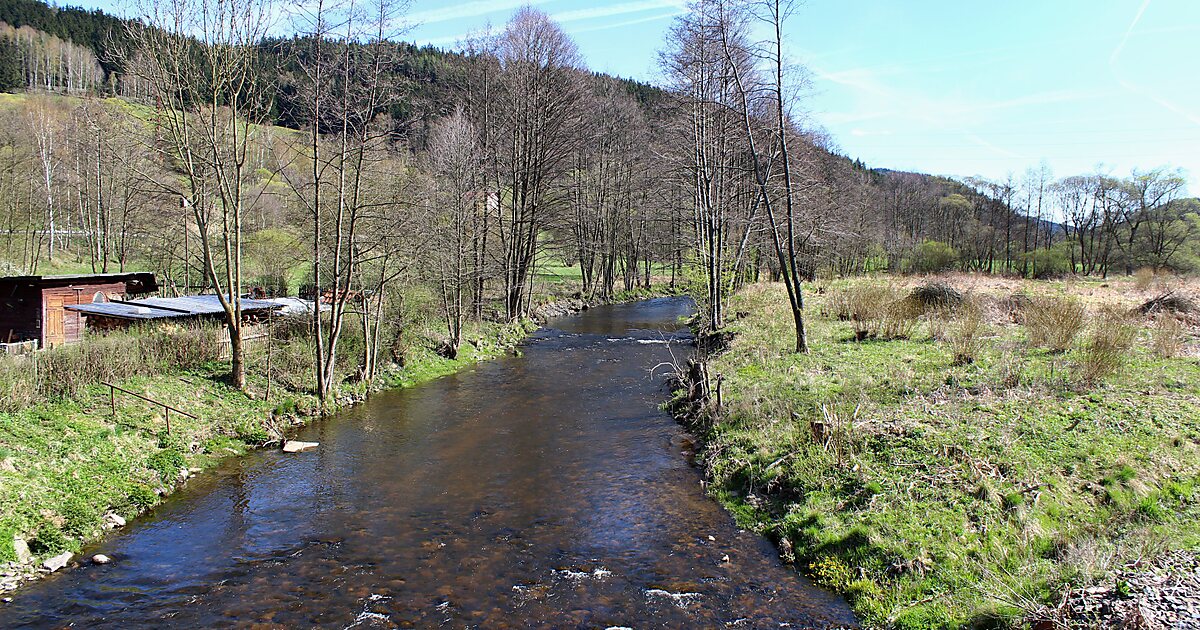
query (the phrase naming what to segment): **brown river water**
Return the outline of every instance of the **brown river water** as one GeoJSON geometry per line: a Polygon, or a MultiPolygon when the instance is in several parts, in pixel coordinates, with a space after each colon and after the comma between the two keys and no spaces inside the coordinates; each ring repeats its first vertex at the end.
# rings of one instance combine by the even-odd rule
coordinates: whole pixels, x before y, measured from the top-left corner
{"type": "Polygon", "coordinates": [[[688,436],[658,405],[668,396],[660,363],[691,352],[691,339],[679,321],[694,308],[689,300],[668,298],[604,307],[554,321],[523,344],[520,356],[507,356],[413,388],[377,394],[369,402],[305,428],[295,437],[321,443],[317,450],[291,455],[270,451],[231,460],[199,477],[148,515],[83,552],[109,554],[115,561],[61,572],[26,588],[0,609],[0,627],[273,627],[387,628],[400,627],[497,628],[752,628],[853,626],[856,622],[843,601],[815,587],[780,563],[771,545],[759,536],[738,530],[730,516],[702,492],[700,472],[687,462],[688,436]]]}

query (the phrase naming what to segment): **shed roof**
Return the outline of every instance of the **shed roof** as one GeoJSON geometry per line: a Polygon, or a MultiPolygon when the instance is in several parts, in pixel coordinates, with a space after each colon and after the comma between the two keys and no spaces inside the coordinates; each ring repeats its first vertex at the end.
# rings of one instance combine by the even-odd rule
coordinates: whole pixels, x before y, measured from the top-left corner
{"type": "Polygon", "coordinates": [[[130,292],[147,293],[159,290],[156,279],[152,272],[122,272],[116,273],[49,275],[33,275],[0,277],[0,286],[11,286],[24,285],[40,287],[59,287],[77,285],[90,285],[109,284],[119,282],[125,282],[129,287],[130,292]]]}
{"type": "MultiPolygon", "coordinates": [[[[149,320],[194,317],[223,314],[223,310],[217,295],[197,295],[171,298],[149,298],[140,300],[101,302],[66,306],[65,308],[85,314],[133,320],[149,320]]],[[[239,298],[239,302],[244,313],[256,313],[279,309],[281,305],[268,301],[239,298]]]]}

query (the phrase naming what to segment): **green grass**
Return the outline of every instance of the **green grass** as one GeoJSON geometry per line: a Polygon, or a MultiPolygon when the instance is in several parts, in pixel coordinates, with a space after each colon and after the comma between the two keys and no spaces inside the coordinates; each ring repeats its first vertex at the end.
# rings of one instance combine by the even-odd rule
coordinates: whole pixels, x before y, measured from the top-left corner
{"type": "MultiPolygon", "coordinates": [[[[1194,358],[1164,359],[1151,355],[1145,333],[1119,372],[1094,387],[1076,382],[1080,348],[1058,355],[1026,346],[1022,327],[992,322],[983,350],[972,364],[954,365],[949,343],[929,341],[922,325],[912,339],[854,342],[850,324],[819,315],[824,297],[810,300],[811,355],[792,354],[792,333],[783,288],[755,286],[741,292],[727,310],[750,314],[729,326],[736,335],[729,351],[714,360],[709,371],[724,375],[725,411],[706,433],[706,461],[716,493],[742,523],[778,541],[785,555],[819,582],[843,593],[869,627],[938,628],[1020,625],[1023,617],[1041,604],[1055,602],[1065,584],[1087,585],[1121,562],[1165,550],[1200,545],[1200,366],[1194,358]],[[818,442],[814,430],[831,435],[818,442]]],[[[1040,291],[1061,292],[1063,287],[1029,285],[1040,291]]]]}

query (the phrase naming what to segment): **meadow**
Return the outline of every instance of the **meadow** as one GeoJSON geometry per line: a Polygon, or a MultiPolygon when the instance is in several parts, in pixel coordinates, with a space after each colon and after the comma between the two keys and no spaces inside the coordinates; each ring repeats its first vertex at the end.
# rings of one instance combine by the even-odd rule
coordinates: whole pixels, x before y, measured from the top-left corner
{"type": "MultiPolygon", "coordinates": [[[[722,381],[721,409],[711,409],[694,424],[707,444],[703,459],[716,495],[744,525],[775,540],[783,557],[821,584],[845,594],[868,627],[927,628],[1018,627],[1026,623],[1058,623],[1065,592],[1105,581],[1118,569],[1200,543],[1200,367],[1196,312],[1141,312],[1140,306],[1156,297],[1195,295],[1196,284],[1170,279],[1030,281],[958,274],[926,278],[869,278],[821,282],[808,286],[811,354],[793,354],[788,303],[782,285],[751,285],[734,296],[729,311],[737,313],[728,347],[709,361],[709,377],[722,381]]],[[[1186,299],[1168,306],[1186,309],[1186,299]]]]}

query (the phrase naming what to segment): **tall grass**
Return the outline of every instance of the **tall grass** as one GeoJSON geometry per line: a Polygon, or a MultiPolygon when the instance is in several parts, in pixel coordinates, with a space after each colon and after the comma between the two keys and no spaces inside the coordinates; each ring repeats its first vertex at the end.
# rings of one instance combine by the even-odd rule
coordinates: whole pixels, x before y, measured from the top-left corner
{"type": "Polygon", "coordinates": [[[165,371],[198,366],[218,359],[221,351],[217,325],[181,329],[175,328],[147,327],[89,337],[82,342],[26,356],[0,358],[0,390],[11,394],[0,398],[0,411],[15,411],[38,403],[75,397],[84,387],[106,381],[120,380],[135,376],[160,374],[165,371]]]}
{"type": "Polygon", "coordinates": [[[1033,345],[1047,348],[1054,352],[1063,352],[1070,349],[1075,339],[1085,328],[1086,310],[1083,304],[1076,298],[1060,298],[1048,297],[1033,297],[1025,307],[1021,318],[1026,328],[1029,341],[1033,345]]]}
{"type": "Polygon", "coordinates": [[[1085,343],[1079,358],[1077,368],[1080,381],[1085,385],[1094,385],[1116,372],[1122,366],[1136,339],[1138,329],[1128,312],[1122,309],[1109,308],[1101,311],[1093,323],[1092,329],[1085,343]]]}

